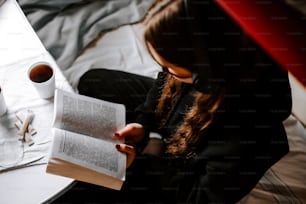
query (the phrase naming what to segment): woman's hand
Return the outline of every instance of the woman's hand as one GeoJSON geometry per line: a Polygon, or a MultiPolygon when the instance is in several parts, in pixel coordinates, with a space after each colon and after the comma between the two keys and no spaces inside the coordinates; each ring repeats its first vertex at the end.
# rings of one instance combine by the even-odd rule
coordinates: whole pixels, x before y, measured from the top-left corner
{"type": "MultiPolygon", "coordinates": [[[[121,138],[125,138],[126,141],[130,144],[135,144],[143,139],[144,135],[144,131],[145,133],[143,126],[137,123],[131,123],[127,125],[122,129],[113,134],[116,135],[114,136],[121,138]]],[[[136,150],[132,145],[124,144],[117,144],[116,147],[117,150],[127,155],[127,165],[126,163],[127,168],[131,165],[134,160],[136,156],[136,150]]]]}
{"type": "Polygon", "coordinates": [[[144,135],[144,129],[142,125],[137,123],[132,123],[128,124],[122,129],[114,133],[115,136],[121,138],[125,138],[125,141],[129,144],[135,144],[139,142],[143,139],[144,135]]]}

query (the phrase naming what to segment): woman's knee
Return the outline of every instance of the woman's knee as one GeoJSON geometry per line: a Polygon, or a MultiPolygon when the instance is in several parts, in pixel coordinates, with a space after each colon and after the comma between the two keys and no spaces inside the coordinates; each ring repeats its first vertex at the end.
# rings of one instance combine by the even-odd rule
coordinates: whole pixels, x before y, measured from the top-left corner
{"type": "Polygon", "coordinates": [[[105,71],[107,70],[101,69],[93,69],[86,72],[86,73],[81,76],[79,81],[78,88],[79,93],[85,93],[89,91],[87,90],[92,90],[93,87],[99,87],[103,81],[107,78],[108,72],[105,71]]]}

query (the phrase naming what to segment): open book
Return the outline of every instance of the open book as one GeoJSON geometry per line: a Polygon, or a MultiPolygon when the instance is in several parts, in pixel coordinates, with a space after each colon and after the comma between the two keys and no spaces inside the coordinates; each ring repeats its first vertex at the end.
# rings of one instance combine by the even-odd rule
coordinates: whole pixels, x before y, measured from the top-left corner
{"type": "Polygon", "coordinates": [[[51,152],[46,171],[53,174],[59,175],[94,184],[118,190],[120,190],[125,179],[126,161],[126,155],[119,152],[114,145],[125,142],[113,136],[115,131],[119,130],[125,126],[125,107],[121,104],[117,104],[73,93],[68,92],[58,89],[55,91],[54,106],[53,139],[51,152]]]}

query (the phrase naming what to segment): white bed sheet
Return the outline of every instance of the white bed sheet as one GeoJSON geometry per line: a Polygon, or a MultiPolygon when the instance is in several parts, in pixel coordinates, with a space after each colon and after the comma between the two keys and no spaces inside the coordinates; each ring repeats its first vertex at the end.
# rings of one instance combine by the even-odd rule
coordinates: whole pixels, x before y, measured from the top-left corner
{"type": "Polygon", "coordinates": [[[140,24],[128,25],[122,26],[112,31],[108,32],[100,39],[96,42],[95,46],[88,49],[80,56],[76,60],[68,70],[64,71],[64,74],[75,90],[81,76],[87,71],[94,68],[101,68],[124,71],[149,77],[156,78],[158,71],[161,70],[159,65],[152,59],[144,45],[142,35],[143,29],[143,25],[139,23],[140,24]]]}
{"type": "Polygon", "coordinates": [[[290,75],[289,76],[292,92],[292,104],[293,102],[292,109],[292,114],[295,115],[298,120],[306,126],[306,88],[301,85],[301,83],[296,80],[294,76],[290,75]]]}

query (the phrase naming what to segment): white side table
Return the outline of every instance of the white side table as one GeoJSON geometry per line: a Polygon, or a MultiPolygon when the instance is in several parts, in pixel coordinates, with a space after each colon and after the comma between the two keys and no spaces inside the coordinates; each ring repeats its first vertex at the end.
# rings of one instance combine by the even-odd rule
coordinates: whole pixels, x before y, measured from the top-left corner
{"type": "MultiPolygon", "coordinates": [[[[15,0],[6,0],[0,8],[0,84],[3,88],[4,95],[8,108],[8,115],[12,114],[16,111],[36,104],[46,104],[47,110],[41,109],[48,112],[46,121],[51,121],[53,101],[40,101],[39,97],[34,94],[32,87],[28,86],[25,75],[27,68],[26,66],[36,60],[46,60],[51,62],[55,66],[56,80],[56,87],[72,91],[72,89],[53,59],[46,50],[29,23],[23,13],[18,4],[15,0]],[[19,86],[17,88],[11,85],[16,85],[16,82],[19,86]]],[[[46,164],[41,164],[0,173],[0,190],[1,194],[0,199],[0,204],[32,204],[41,203],[55,196],[69,186],[74,180],[63,177],[53,175],[45,173],[46,164]]],[[[51,133],[51,124],[47,123],[44,128],[50,128],[51,133]]],[[[36,121],[37,123],[42,121],[36,121]]]]}

